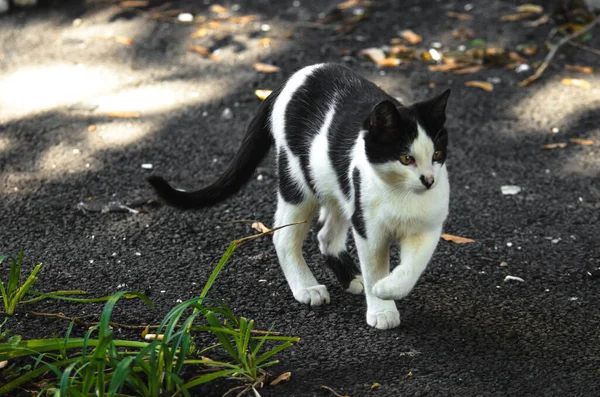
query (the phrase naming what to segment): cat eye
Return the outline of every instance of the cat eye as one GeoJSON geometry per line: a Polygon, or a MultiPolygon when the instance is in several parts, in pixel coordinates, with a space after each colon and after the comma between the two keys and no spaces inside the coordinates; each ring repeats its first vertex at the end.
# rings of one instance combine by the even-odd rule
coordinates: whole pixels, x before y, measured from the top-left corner
{"type": "Polygon", "coordinates": [[[438,151],[440,150],[436,151],[435,151],[432,158],[433,158],[434,161],[440,160],[442,156],[442,151],[438,151]]]}
{"type": "Polygon", "coordinates": [[[402,156],[400,156],[400,162],[405,165],[408,165],[415,162],[415,160],[412,156],[404,155],[402,156]]]}

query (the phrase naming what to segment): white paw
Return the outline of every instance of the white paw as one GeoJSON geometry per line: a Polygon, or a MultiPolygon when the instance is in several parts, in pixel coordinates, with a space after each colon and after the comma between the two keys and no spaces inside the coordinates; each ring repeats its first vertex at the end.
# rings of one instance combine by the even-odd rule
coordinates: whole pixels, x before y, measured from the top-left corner
{"type": "Polygon", "coordinates": [[[318,285],[314,286],[300,289],[296,292],[294,294],[295,299],[301,303],[307,304],[311,306],[319,306],[330,302],[330,297],[328,292],[326,286],[322,285],[318,285]]]}
{"type": "Polygon", "coordinates": [[[370,307],[367,312],[367,323],[371,326],[383,330],[397,327],[400,323],[400,316],[394,301],[382,301],[372,309],[370,307]]]}
{"type": "Polygon", "coordinates": [[[349,286],[345,291],[349,293],[358,295],[363,293],[364,291],[364,286],[363,277],[359,275],[351,281],[349,286]]]}
{"type": "Polygon", "coordinates": [[[407,296],[411,291],[414,286],[414,281],[406,275],[398,275],[393,273],[378,281],[373,287],[372,291],[375,296],[383,300],[399,300],[407,296]]]}

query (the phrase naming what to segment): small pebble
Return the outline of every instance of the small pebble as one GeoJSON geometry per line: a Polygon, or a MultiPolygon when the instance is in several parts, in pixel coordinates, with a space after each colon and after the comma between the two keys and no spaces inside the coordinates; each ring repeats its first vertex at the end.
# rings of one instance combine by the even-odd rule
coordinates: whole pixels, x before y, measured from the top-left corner
{"type": "Polygon", "coordinates": [[[559,132],[560,130],[559,128],[555,127],[554,126],[551,130],[551,132],[555,134],[559,132]]]}
{"type": "Polygon", "coordinates": [[[531,69],[531,67],[527,64],[521,64],[515,68],[515,71],[518,73],[522,73],[527,71],[531,69]]]}
{"type": "Polygon", "coordinates": [[[501,186],[501,190],[503,195],[514,195],[518,194],[521,190],[521,187],[514,185],[504,185],[506,186],[501,186]]]}
{"type": "Polygon", "coordinates": [[[524,282],[524,279],[515,276],[507,275],[504,279],[505,283],[507,281],[513,281],[524,282]]]}
{"type": "Polygon", "coordinates": [[[268,24],[262,24],[261,27],[261,31],[266,32],[267,32],[271,30],[271,26],[268,24]]]}
{"type": "Polygon", "coordinates": [[[136,252],[135,255],[137,256],[141,256],[141,253],[140,252],[136,252]]]}
{"type": "Polygon", "coordinates": [[[149,163],[145,163],[140,166],[144,169],[152,169],[153,167],[153,165],[149,163]]]}
{"type": "Polygon", "coordinates": [[[192,14],[190,13],[180,13],[178,16],[178,20],[181,22],[193,22],[194,18],[192,14]]]}
{"type": "Polygon", "coordinates": [[[464,10],[468,12],[474,9],[474,5],[470,3],[468,3],[464,5],[464,10]]]}
{"type": "Polygon", "coordinates": [[[466,51],[467,48],[466,45],[460,45],[457,47],[458,51],[462,52],[466,51]]]}
{"type": "Polygon", "coordinates": [[[512,242],[508,242],[506,243],[507,247],[512,247],[513,245],[513,243],[512,242]]]}
{"type": "Polygon", "coordinates": [[[497,77],[491,77],[487,79],[487,81],[493,84],[500,84],[502,82],[501,78],[497,77]]]}
{"type": "Polygon", "coordinates": [[[225,108],[221,114],[221,118],[224,120],[231,120],[233,117],[233,113],[230,108],[225,108]]]}
{"type": "Polygon", "coordinates": [[[439,49],[443,47],[442,43],[438,42],[432,42],[431,45],[434,49],[439,49]]]}
{"type": "Polygon", "coordinates": [[[257,176],[257,180],[260,181],[262,181],[264,178],[262,174],[261,174],[257,176]]]}

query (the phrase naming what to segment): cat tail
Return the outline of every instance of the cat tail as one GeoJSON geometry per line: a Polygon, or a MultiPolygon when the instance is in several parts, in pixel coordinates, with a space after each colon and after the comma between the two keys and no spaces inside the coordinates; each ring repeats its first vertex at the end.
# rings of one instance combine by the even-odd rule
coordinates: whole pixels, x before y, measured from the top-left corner
{"type": "Polygon", "coordinates": [[[262,103],[257,114],[250,123],[240,146],[232,161],[222,175],[210,185],[197,191],[187,192],[173,188],[166,180],[159,176],[151,176],[147,179],[162,200],[168,205],[182,209],[199,209],[214,205],[228,198],[240,190],[249,180],[260,163],[267,154],[273,143],[273,139],[270,132],[270,123],[269,116],[280,90],[271,93],[262,103]]]}

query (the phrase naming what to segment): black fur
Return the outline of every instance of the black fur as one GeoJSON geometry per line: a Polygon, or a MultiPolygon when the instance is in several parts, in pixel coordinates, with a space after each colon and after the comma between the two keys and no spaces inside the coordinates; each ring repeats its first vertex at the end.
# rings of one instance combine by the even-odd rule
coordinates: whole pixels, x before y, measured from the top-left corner
{"type": "Polygon", "coordinates": [[[281,150],[279,154],[277,162],[278,170],[278,185],[280,194],[285,201],[292,204],[300,204],[304,199],[304,194],[297,185],[295,181],[290,177],[289,170],[288,156],[284,150],[281,150]]]}
{"type": "Polygon", "coordinates": [[[364,214],[362,209],[361,196],[361,190],[360,185],[361,179],[359,170],[355,168],[353,171],[353,183],[355,194],[354,198],[355,202],[355,209],[351,219],[354,228],[361,237],[365,239],[367,238],[366,233],[366,227],[364,218],[364,214]]]}
{"type": "Polygon", "coordinates": [[[261,105],[257,114],[251,122],[243,139],[240,148],[223,174],[213,183],[207,187],[193,192],[184,192],[174,189],[161,176],[149,176],[148,181],[155,189],[159,197],[169,205],[183,209],[198,209],[213,205],[224,200],[239,191],[244,184],[250,179],[254,171],[268,152],[273,142],[269,128],[269,118],[271,110],[280,90],[272,92],[261,105]]]}
{"type": "Polygon", "coordinates": [[[325,260],[326,264],[334,273],[342,285],[344,289],[348,288],[351,282],[356,276],[360,274],[360,270],[359,269],[350,255],[347,251],[343,251],[336,256],[332,255],[325,255],[325,260]]]}

